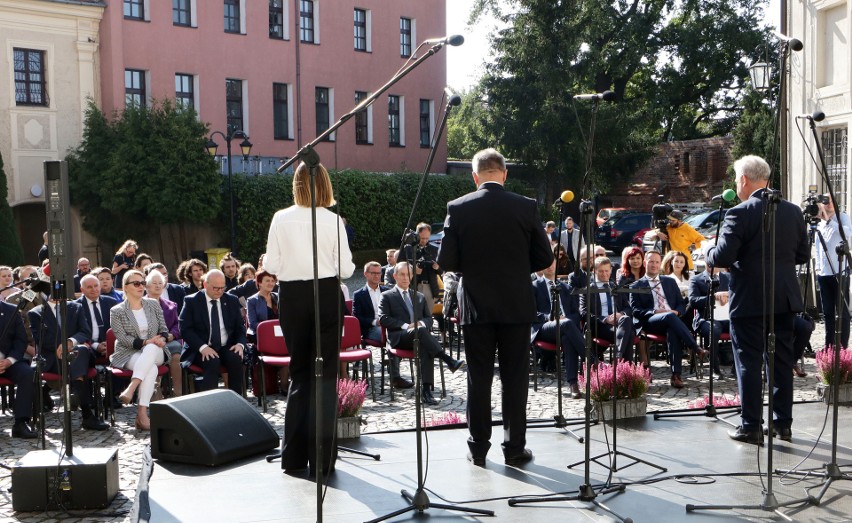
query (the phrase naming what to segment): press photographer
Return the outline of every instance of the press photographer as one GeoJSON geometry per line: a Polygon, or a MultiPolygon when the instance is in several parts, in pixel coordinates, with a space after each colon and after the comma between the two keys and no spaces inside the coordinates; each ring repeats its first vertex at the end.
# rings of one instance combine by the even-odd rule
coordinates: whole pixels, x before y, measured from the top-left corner
{"type": "Polygon", "coordinates": [[[436,261],[438,253],[438,248],[428,243],[432,232],[429,224],[421,222],[417,225],[416,230],[419,240],[416,245],[407,245],[404,249],[403,256],[397,258],[401,261],[406,260],[412,260],[416,268],[416,290],[424,294],[428,310],[432,311],[435,301],[435,297],[439,296],[440,289],[438,282],[438,276],[441,272],[440,268],[436,261]]]}
{"type": "Polygon", "coordinates": [[[694,270],[691,254],[691,248],[698,248],[706,239],[691,226],[684,222],[684,212],[673,210],[670,205],[661,202],[653,207],[655,229],[652,233],[652,237],[668,243],[668,250],[674,250],[679,251],[685,255],[689,270],[694,270]],[[669,212],[658,219],[660,212],[669,212]],[[663,208],[658,210],[658,206],[663,208]]]}
{"type": "Polygon", "coordinates": [[[848,268],[843,260],[842,265],[838,265],[836,250],[841,241],[839,229],[841,223],[847,237],[852,236],[852,223],[846,213],[837,214],[833,203],[829,195],[816,195],[810,194],[802,207],[806,219],[812,224],[819,219],[816,229],[823,241],[816,241],[816,269],[822,308],[825,320],[825,346],[834,345],[834,340],[836,307],[841,301],[836,275],[840,271],[843,275],[843,292],[846,302],[841,311],[840,340],[841,346],[847,347],[850,335],[849,296],[850,282],[848,268]],[[814,216],[814,205],[817,211],[814,216]]]}

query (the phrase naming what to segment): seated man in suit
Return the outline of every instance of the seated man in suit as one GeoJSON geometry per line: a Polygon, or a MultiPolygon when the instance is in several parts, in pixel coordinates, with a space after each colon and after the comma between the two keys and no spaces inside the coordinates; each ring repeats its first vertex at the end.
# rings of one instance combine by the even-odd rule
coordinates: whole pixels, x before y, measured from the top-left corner
{"type": "Polygon", "coordinates": [[[23,321],[15,306],[4,302],[0,302],[0,332],[2,336],[0,340],[0,377],[7,378],[14,382],[16,391],[14,406],[14,414],[15,420],[11,433],[12,437],[32,439],[37,437],[37,433],[27,424],[32,415],[34,385],[33,376],[33,371],[28,360],[23,357],[27,346],[27,336],[23,321]]]}
{"type": "Polygon", "coordinates": [[[536,304],[536,321],[531,324],[531,343],[537,340],[555,344],[557,339],[556,330],[559,329],[559,336],[564,357],[564,363],[567,381],[574,399],[578,399],[582,397],[578,383],[578,360],[585,357],[585,349],[583,336],[580,327],[579,305],[566,284],[559,280],[554,280],[556,272],[556,260],[532,283],[534,289],[536,304]],[[553,315],[551,290],[554,285],[558,289],[559,297],[559,322],[555,320],[553,315]]]}
{"type": "MultiPolygon", "coordinates": [[[[66,305],[67,309],[66,326],[67,339],[65,340],[71,360],[69,364],[69,371],[71,392],[76,394],[80,403],[83,428],[94,430],[106,430],[109,426],[93,414],[92,409],[93,402],[91,380],[85,379],[90,369],[94,367],[97,352],[88,345],[92,339],[92,334],[82,306],[77,301],[69,301],[66,305]]],[[[61,330],[57,315],[62,313],[58,301],[51,299],[45,303],[31,310],[28,314],[34,339],[44,360],[42,367],[44,372],[61,373],[60,361],[62,345],[61,330]]]]}
{"type": "MultiPolygon", "coordinates": [[[[358,318],[361,329],[362,338],[378,342],[382,340],[381,327],[379,321],[379,309],[382,293],[388,290],[388,287],[378,284],[381,280],[381,267],[378,262],[371,261],[364,265],[364,275],[366,279],[366,285],[355,292],[353,296],[352,311],[353,315],[358,318]]],[[[407,389],[413,387],[413,383],[401,377],[399,371],[399,360],[396,356],[390,355],[389,372],[394,388],[407,389]]]]}
{"type": "Polygon", "coordinates": [[[660,275],[660,270],[662,258],[659,252],[651,250],[645,254],[645,276],[633,283],[630,288],[649,288],[653,290],[650,294],[640,293],[630,294],[630,302],[634,318],[638,319],[640,325],[647,332],[666,336],[672,374],[670,382],[673,387],[681,389],[684,385],[681,376],[683,352],[684,347],[691,349],[701,358],[706,352],[698,347],[686,324],[679,318],[686,310],[687,300],[682,297],[676,281],[672,277],[660,275]]]}
{"type": "MultiPolygon", "coordinates": [[[[612,294],[608,293],[591,294],[588,303],[586,293],[580,294],[580,315],[584,319],[590,311],[592,333],[592,337],[601,338],[616,344],[616,358],[632,362],[634,333],[632,313],[629,302],[628,294],[622,293],[612,294]],[[587,305],[591,310],[587,312],[587,305]]],[[[612,263],[605,255],[595,258],[594,265],[595,272],[591,285],[600,288],[611,283],[612,263]]]]}
{"type": "Polygon", "coordinates": [[[88,274],[81,278],[81,291],[83,295],[75,301],[80,304],[84,312],[84,316],[89,324],[91,331],[90,347],[96,351],[100,356],[106,356],[106,334],[110,327],[110,309],[118,303],[111,296],[100,295],[100,282],[96,276],[88,274]]]}
{"type": "MultiPolygon", "coordinates": [[[[719,355],[719,338],[724,333],[730,333],[730,321],[726,318],[722,319],[714,318],[713,329],[713,345],[710,347],[710,320],[708,312],[708,306],[711,284],[711,275],[709,269],[689,278],[688,300],[695,312],[693,320],[693,330],[701,335],[705,351],[711,349],[711,360],[712,372],[720,379],[725,377],[721,369],[719,355]]],[[[714,293],[714,306],[723,306],[728,303],[729,295],[729,274],[725,269],[712,268],[713,278],[719,280],[714,293]]]]}
{"type": "Polygon", "coordinates": [[[204,369],[202,382],[199,388],[203,391],[218,388],[220,365],[226,368],[229,376],[228,387],[238,394],[243,395],[243,354],[247,342],[245,325],[241,311],[241,306],[237,297],[225,293],[226,283],[224,273],[214,268],[204,276],[204,290],[186,297],[179,319],[180,331],[187,348],[181,359],[192,362],[204,369]]]}
{"type": "Polygon", "coordinates": [[[389,249],[387,252],[387,258],[388,264],[383,267],[383,275],[382,280],[387,288],[393,287],[396,283],[394,276],[394,268],[397,261],[399,251],[396,249],[389,249]]]}
{"type": "Polygon", "coordinates": [[[380,324],[386,328],[389,342],[394,347],[411,351],[415,335],[420,341],[420,364],[423,385],[422,396],[424,404],[434,405],[438,404],[431,391],[434,380],[434,357],[440,357],[452,372],[456,372],[465,362],[454,359],[444,351],[437,339],[431,335],[432,319],[432,311],[428,308],[423,294],[410,289],[412,269],[405,261],[396,264],[394,272],[396,283],[395,288],[383,292],[379,308],[380,324]],[[415,309],[412,294],[416,297],[416,309],[418,321],[416,328],[413,322],[415,309]]]}

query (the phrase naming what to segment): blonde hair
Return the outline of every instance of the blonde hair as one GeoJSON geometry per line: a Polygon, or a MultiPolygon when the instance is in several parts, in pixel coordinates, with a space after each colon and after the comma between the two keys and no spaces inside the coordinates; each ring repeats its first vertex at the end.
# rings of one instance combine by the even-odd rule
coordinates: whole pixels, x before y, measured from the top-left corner
{"type": "MultiPolygon", "coordinates": [[[[302,207],[311,207],[311,191],[310,186],[311,182],[310,169],[305,163],[301,163],[295,171],[293,179],[293,196],[295,204],[302,207]]],[[[327,169],[320,163],[316,169],[316,176],[315,180],[316,192],[316,207],[328,207],[333,206],[336,202],[334,198],[332,185],[327,169]]]]}
{"type": "Polygon", "coordinates": [[[133,246],[133,247],[138,249],[138,243],[131,239],[127,239],[116,252],[115,254],[117,255],[119,254],[123,254],[128,247],[133,246]]]}
{"type": "Polygon", "coordinates": [[[129,278],[135,275],[142,277],[143,282],[146,281],[146,278],[142,271],[136,269],[132,269],[127,271],[124,275],[122,279],[122,285],[124,286],[128,283],[129,278]]]}

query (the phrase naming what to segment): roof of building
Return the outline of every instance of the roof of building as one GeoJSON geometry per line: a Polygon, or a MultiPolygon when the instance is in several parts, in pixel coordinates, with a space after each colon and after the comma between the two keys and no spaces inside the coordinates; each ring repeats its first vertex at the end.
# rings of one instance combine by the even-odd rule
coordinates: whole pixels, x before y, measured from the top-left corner
{"type": "Polygon", "coordinates": [[[85,5],[97,7],[107,7],[106,1],[102,0],[42,0],[57,3],[76,5],[85,5]]]}

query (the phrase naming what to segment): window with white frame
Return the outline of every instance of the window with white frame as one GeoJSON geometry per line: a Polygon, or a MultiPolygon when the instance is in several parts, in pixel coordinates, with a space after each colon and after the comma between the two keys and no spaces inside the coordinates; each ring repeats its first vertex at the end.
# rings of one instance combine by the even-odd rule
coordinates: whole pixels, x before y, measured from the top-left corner
{"type": "Polygon", "coordinates": [[[836,203],[838,211],[845,211],[848,187],[847,183],[848,175],[848,127],[840,127],[826,130],[822,132],[822,143],[826,165],[826,170],[828,177],[836,196],[836,203]]]}
{"type": "Polygon", "coordinates": [[[146,107],[147,103],[146,75],[144,70],[129,69],[125,69],[125,107],[135,106],[146,107]]]}

